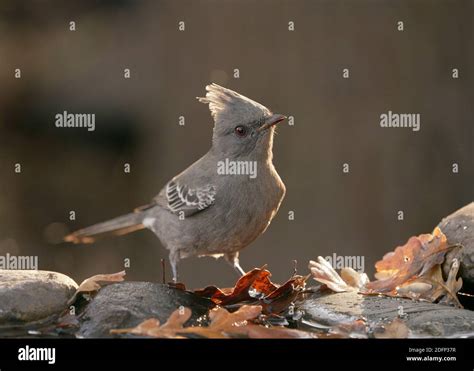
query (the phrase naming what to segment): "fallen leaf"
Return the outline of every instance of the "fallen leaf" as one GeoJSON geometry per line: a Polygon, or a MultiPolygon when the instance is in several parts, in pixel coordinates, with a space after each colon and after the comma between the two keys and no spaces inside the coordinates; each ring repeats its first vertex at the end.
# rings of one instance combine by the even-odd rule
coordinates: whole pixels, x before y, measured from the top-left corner
{"type": "Polygon", "coordinates": [[[340,275],[344,282],[345,282],[351,287],[359,289],[365,286],[370,281],[366,273],[360,273],[349,267],[346,267],[341,269],[340,275]]]}
{"type": "Polygon", "coordinates": [[[109,274],[103,274],[95,275],[83,281],[78,287],[77,292],[91,292],[99,290],[101,287],[111,283],[123,281],[126,274],[125,270],[117,273],[109,274]]]}
{"type": "Polygon", "coordinates": [[[125,271],[115,273],[111,274],[103,274],[95,275],[83,281],[79,286],[72,298],[70,299],[69,304],[75,301],[79,293],[88,293],[98,291],[102,287],[109,284],[116,282],[122,282],[126,273],[125,271]]]}
{"type": "Polygon", "coordinates": [[[325,323],[324,320],[321,324],[317,319],[307,321],[307,319],[303,321],[303,326],[312,328],[312,334],[317,333],[317,337],[326,339],[335,338],[358,338],[356,339],[368,338],[369,325],[364,317],[348,321],[342,320],[329,324],[325,323]]]}
{"type": "Polygon", "coordinates": [[[132,334],[140,336],[146,336],[162,338],[182,338],[199,336],[199,337],[219,339],[242,337],[249,338],[313,338],[313,334],[298,330],[288,329],[280,326],[276,327],[265,327],[251,322],[262,314],[262,306],[243,305],[236,311],[232,313],[221,307],[216,307],[209,312],[210,324],[206,327],[197,326],[184,328],[183,325],[191,317],[191,311],[187,308],[181,309],[181,315],[179,309],[174,312],[165,324],[161,325],[157,319],[148,319],[137,326],[133,328],[111,330],[111,334],[132,334]]]}
{"type": "Polygon", "coordinates": [[[208,337],[220,337],[224,338],[238,335],[242,336],[247,334],[247,329],[245,328],[249,325],[248,321],[256,318],[260,315],[263,307],[259,306],[244,305],[235,312],[231,313],[221,307],[216,307],[210,311],[209,316],[211,323],[207,328],[202,327],[198,329],[203,336],[208,337]]]}
{"type": "MultiPolygon", "coordinates": [[[[443,286],[445,286],[446,292],[447,294],[443,300],[446,300],[449,304],[450,300],[448,299],[452,299],[458,307],[462,308],[462,306],[457,298],[457,294],[462,287],[463,286],[463,282],[462,278],[457,279],[458,272],[460,267],[460,263],[458,259],[453,259],[451,267],[446,281],[443,286]]],[[[441,266],[439,269],[441,278],[442,278],[441,270],[441,266]]]]}
{"type": "Polygon", "coordinates": [[[462,278],[456,279],[459,268],[459,261],[454,259],[446,281],[443,278],[441,266],[437,265],[433,267],[427,272],[420,277],[416,277],[408,281],[396,289],[396,292],[400,295],[420,299],[424,299],[433,302],[438,301],[440,298],[443,303],[456,306],[462,309],[462,306],[458,299],[456,294],[462,288],[462,278]]]}
{"type": "Polygon", "coordinates": [[[267,295],[278,287],[272,283],[269,278],[271,276],[270,272],[263,267],[261,268],[256,268],[250,271],[243,276],[239,278],[234,287],[229,289],[220,289],[214,286],[210,286],[200,290],[195,290],[194,293],[200,296],[210,298],[215,304],[225,306],[259,298],[259,297],[267,295]]]}
{"type": "Polygon", "coordinates": [[[296,300],[300,293],[304,290],[307,280],[310,276],[304,276],[295,275],[285,283],[272,292],[266,296],[262,297],[259,303],[263,306],[263,313],[268,314],[277,314],[285,312],[292,304],[296,300]]]}
{"type": "Polygon", "coordinates": [[[357,338],[359,339],[364,338],[368,338],[368,329],[369,327],[365,319],[358,319],[351,322],[344,322],[332,327],[329,332],[329,336],[338,336],[341,338],[357,338]]]}
{"type": "Polygon", "coordinates": [[[324,259],[324,258],[319,256],[316,263],[315,261],[309,261],[309,266],[314,279],[319,282],[324,284],[328,287],[333,291],[338,292],[342,292],[351,291],[352,289],[339,275],[334,269],[329,262],[324,259]]]}
{"type": "Polygon", "coordinates": [[[338,274],[327,260],[320,256],[319,256],[316,263],[315,261],[309,261],[309,267],[314,279],[319,282],[324,284],[333,291],[338,292],[344,292],[358,290],[370,280],[365,273],[359,273],[351,268],[343,268],[341,271],[341,275],[338,274]]]}
{"type": "Polygon", "coordinates": [[[225,308],[217,307],[211,310],[209,314],[211,322],[208,327],[193,327],[185,329],[192,333],[196,333],[209,338],[229,338],[238,337],[261,338],[303,338],[314,337],[312,334],[297,330],[289,329],[281,326],[267,327],[255,324],[251,322],[261,315],[263,308],[259,305],[243,305],[235,312],[230,313],[225,308]]]}
{"type": "Polygon", "coordinates": [[[367,289],[366,293],[385,293],[395,295],[397,294],[397,288],[401,286],[415,277],[419,277],[430,271],[432,267],[439,265],[443,262],[445,254],[449,251],[450,247],[448,246],[446,237],[439,228],[435,228],[432,234],[423,234],[417,237],[411,237],[405,245],[397,247],[394,251],[386,254],[381,261],[378,261],[375,266],[377,271],[375,275],[378,280],[370,282],[365,285],[367,289]]]}
{"type": "Polygon", "coordinates": [[[380,339],[387,339],[396,338],[401,339],[408,338],[410,334],[409,328],[403,320],[399,318],[395,318],[394,320],[389,323],[379,327],[374,330],[374,337],[380,339]]]}
{"type": "Polygon", "coordinates": [[[462,285],[462,280],[456,278],[460,263],[454,258],[446,283],[443,278],[441,267],[446,254],[452,247],[448,245],[446,237],[439,228],[435,228],[432,234],[424,234],[417,237],[411,237],[405,245],[397,247],[394,251],[385,255],[382,260],[376,263],[376,278],[379,280],[368,283],[362,293],[369,294],[383,294],[389,296],[400,296],[415,299],[422,299],[434,302],[440,300],[446,303],[462,307],[456,295],[462,285]]]}
{"type": "Polygon", "coordinates": [[[121,329],[115,329],[110,331],[111,334],[130,334],[142,336],[165,338],[178,338],[183,336],[177,335],[177,332],[182,331],[184,323],[190,319],[192,313],[189,308],[182,307],[174,311],[163,325],[160,325],[159,319],[148,319],[133,328],[121,329]]]}
{"type": "Polygon", "coordinates": [[[234,288],[220,289],[214,286],[210,286],[203,289],[194,291],[197,295],[211,299],[216,304],[225,307],[231,307],[236,305],[249,304],[256,304],[261,305],[265,314],[278,314],[284,312],[304,289],[307,277],[296,275],[291,278],[281,286],[272,283],[270,279],[271,273],[263,267],[261,268],[256,268],[239,278],[234,288]]]}
{"type": "MultiPolygon", "coordinates": [[[[419,279],[415,278],[404,283],[400,286],[395,289],[394,295],[407,297],[414,299],[419,299],[423,296],[426,296],[429,291],[433,289],[433,284],[426,282],[422,281],[419,279]]],[[[433,301],[436,299],[432,300],[433,301]]]]}

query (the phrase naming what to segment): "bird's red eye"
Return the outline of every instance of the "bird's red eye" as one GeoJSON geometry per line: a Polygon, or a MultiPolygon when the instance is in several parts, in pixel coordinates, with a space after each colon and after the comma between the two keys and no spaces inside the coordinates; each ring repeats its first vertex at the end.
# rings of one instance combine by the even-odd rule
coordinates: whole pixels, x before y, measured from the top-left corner
{"type": "Polygon", "coordinates": [[[241,137],[245,137],[247,135],[247,131],[246,127],[239,125],[241,126],[237,126],[234,130],[237,136],[241,137]]]}

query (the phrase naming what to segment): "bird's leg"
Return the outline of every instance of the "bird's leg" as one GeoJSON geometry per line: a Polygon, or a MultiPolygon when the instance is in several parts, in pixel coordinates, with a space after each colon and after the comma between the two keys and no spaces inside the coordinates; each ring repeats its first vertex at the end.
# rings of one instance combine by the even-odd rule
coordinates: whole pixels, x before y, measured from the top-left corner
{"type": "Polygon", "coordinates": [[[171,250],[170,255],[169,253],[170,266],[171,264],[173,278],[172,279],[174,283],[177,283],[178,281],[178,264],[180,260],[180,255],[178,250],[171,250]]]}
{"type": "Polygon", "coordinates": [[[242,268],[240,265],[239,260],[239,253],[237,252],[232,252],[234,253],[230,253],[224,254],[224,256],[225,260],[235,269],[238,274],[242,276],[246,274],[246,273],[242,268]]]}

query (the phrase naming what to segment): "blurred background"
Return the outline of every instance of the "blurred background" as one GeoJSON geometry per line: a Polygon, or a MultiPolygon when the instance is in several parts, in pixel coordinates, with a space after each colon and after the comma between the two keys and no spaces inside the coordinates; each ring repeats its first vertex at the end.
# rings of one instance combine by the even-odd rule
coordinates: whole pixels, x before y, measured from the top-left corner
{"type": "MultiPolygon", "coordinates": [[[[290,277],[297,259],[299,272],[306,275],[308,259],[334,254],[365,256],[366,271],[372,276],[374,262],[413,235],[430,232],[440,219],[473,200],[473,70],[473,1],[345,1],[261,0],[143,1],[121,0],[72,2],[38,1],[1,1],[0,15],[0,254],[38,255],[40,269],[59,271],[79,281],[95,274],[122,271],[124,259],[129,258],[128,280],[162,281],[161,259],[168,255],[152,232],[144,231],[83,246],[58,243],[64,233],[120,215],[148,202],[166,182],[205,153],[210,145],[212,121],[208,108],[194,99],[205,94],[205,85],[211,82],[222,84],[264,104],[276,112],[294,116],[294,126],[282,125],[275,141],[274,162],[287,187],[287,196],[268,231],[240,254],[242,266],[247,269],[267,264],[277,283],[290,277]],[[55,115],[65,110],[71,113],[96,113],[96,130],[55,128],[55,115]],[[380,128],[380,113],[421,113],[421,130],[380,128]],[[350,68],[350,79],[342,79],[343,68],[350,68]],[[343,163],[350,164],[350,174],[342,173],[343,163]],[[459,69],[459,79],[452,79],[452,68],[459,69]],[[399,20],[404,21],[404,32],[396,30],[399,20]],[[459,173],[453,175],[452,164],[459,163],[459,173]],[[178,31],[179,21],[185,21],[185,32],[178,31]],[[131,69],[131,79],[124,79],[125,68],[131,69]],[[21,163],[21,174],[14,173],[15,163],[21,163]],[[404,221],[397,220],[397,211],[404,211],[404,221]],[[129,174],[123,172],[125,162],[132,166],[129,174]],[[178,117],[185,116],[185,126],[178,125],[178,117]],[[69,31],[70,21],[76,22],[76,31],[69,31]],[[16,68],[21,69],[21,79],[14,78],[16,68]],[[294,22],[295,31],[288,31],[289,21],[294,22]],[[295,212],[294,221],[288,218],[290,210],[295,212]],[[239,69],[240,77],[234,79],[234,69],[239,69]],[[73,209],[77,220],[68,220],[73,209]]],[[[181,263],[181,279],[189,288],[209,285],[230,286],[237,276],[222,260],[191,258],[181,263]]]]}

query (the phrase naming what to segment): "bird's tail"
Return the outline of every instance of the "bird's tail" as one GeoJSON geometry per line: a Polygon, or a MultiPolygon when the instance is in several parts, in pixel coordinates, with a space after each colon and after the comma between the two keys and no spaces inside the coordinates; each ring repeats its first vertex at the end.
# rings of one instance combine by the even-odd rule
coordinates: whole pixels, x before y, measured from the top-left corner
{"type": "Polygon", "coordinates": [[[113,235],[119,236],[133,232],[145,228],[143,224],[142,224],[144,217],[143,213],[138,211],[131,213],[100,223],[76,231],[64,237],[64,241],[75,243],[93,243],[98,238],[113,235]]]}

